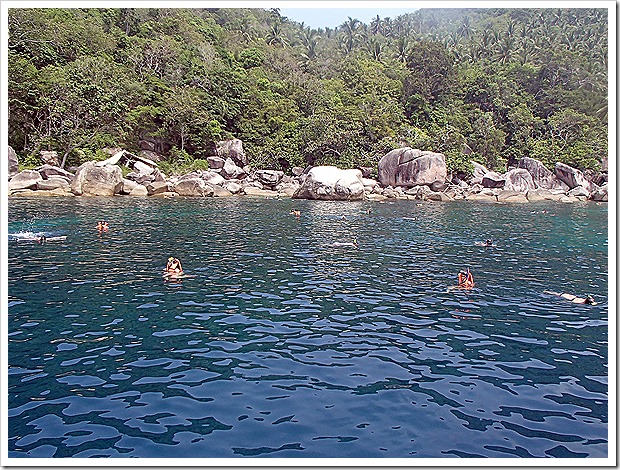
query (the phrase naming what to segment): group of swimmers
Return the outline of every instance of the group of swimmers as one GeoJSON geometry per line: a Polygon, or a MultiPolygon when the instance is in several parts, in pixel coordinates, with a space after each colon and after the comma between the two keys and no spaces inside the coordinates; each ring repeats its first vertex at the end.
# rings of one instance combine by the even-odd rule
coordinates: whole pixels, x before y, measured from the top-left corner
{"type": "Polygon", "coordinates": [[[109,229],[109,225],[107,221],[98,221],[97,225],[97,229],[100,233],[103,232],[107,232],[109,229]]]}
{"type": "MultiPolygon", "coordinates": [[[[475,282],[472,274],[469,268],[464,271],[460,271],[457,276],[458,280],[457,288],[469,290],[475,288],[475,282]]],[[[560,293],[548,291],[543,291],[546,293],[556,295],[576,303],[596,305],[594,298],[589,294],[582,298],[569,293],[560,293]]],[[[180,260],[174,257],[170,257],[164,271],[165,275],[179,276],[184,274],[180,260]]],[[[331,246],[351,246],[357,248],[360,246],[355,238],[353,243],[344,243],[336,242],[331,246]]],[[[476,243],[482,246],[490,247],[494,246],[493,239],[489,238],[482,243],[476,243]]],[[[300,218],[300,211],[293,209],[290,214],[300,218]]],[[[107,222],[105,222],[105,231],[107,231],[107,222]]]]}

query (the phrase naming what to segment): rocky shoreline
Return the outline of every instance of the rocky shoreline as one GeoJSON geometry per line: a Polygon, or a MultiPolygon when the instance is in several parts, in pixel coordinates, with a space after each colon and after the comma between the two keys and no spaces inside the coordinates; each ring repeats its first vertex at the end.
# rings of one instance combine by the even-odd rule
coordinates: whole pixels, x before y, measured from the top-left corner
{"type": "Polygon", "coordinates": [[[90,161],[68,171],[48,162],[36,169],[18,172],[17,157],[9,146],[9,180],[8,191],[10,197],[38,196],[122,196],[171,198],[178,197],[219,197],[242,196],[328,200],[369,200],[406,199],[436,201],[463,200],[496,203],[523,203],[547,200],[569,203],[584,201],[608,202],[608,185],[606,172],[588,175],[563,163],[556,163],[554,172],[547,169],[540,161],[526,157],[520,160],[517,168],[511,168],[504,174],[496,173],[473,161],[474,171],[472,178],[463,179],[447,173],[444,155],[405,147],[388,152],[378,163],[378,179],[370,178],[373,168],[340,169],[332,166],[294,167],[291,175],[268,169],[253,169],[249,166],[240,140],[235,139],[218,143],[216,156],[208,157],[209,170],[198,170],[185,174],[167,176],[161,172],[156,162],[143,155],[135,155],[123,149],[114,149],[110,158],[104,161],[90,161]],[[123,176],[123,168],[132,170],[123,176]]]}

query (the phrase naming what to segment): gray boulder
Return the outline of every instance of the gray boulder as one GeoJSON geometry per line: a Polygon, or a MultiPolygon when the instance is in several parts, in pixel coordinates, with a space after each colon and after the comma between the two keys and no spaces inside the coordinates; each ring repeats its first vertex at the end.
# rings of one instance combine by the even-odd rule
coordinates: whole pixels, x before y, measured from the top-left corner
{"type": "Polygon", "coordinates": [[[511,190],[505,190],[507,189],[499,191],[497,195],[497,202],[521,203],[525,203],[529,202],[525,194],[522,192],[511,190]]]}
{"type": "Polygon", "coordinates": [[[471,184],[477,184],[475,183],[481,184],[483,178],[489,171],[486,167],[474,161],[470,161],[474,169],[471,184]]]}
{"type": "Polygon", "coordinates": [[[61,161],[56,151],[50,151],[42,150],[40,151],[40,155],[41,161],[45,164],[47,164],[53,166],[60,166],[61,161]]]}
{"type": "Polygon", "coordinates": [[[252,186],[248,186],[243,189],[245,195],[250,196],[255,196],[271,198],[278,197],[278,193],[270,190],[262,189],[252,186]]]}
{"type": "Polygon", "coordinates": [[[504,190],[514,191],[524,193],[531,189],[535,189],[536,187],[531,174],[525,169],[513,169],[504,174],[505,180],[504,190]]]}
{"type": "Polygon", "coordinates": [[[210,186],[213,191],[213,197],[225,197],[232,196],[232,192],[229,191],[223,187],[216,185],[211,185],[207,185],[210,186]]]}
{"type": "Polygon", "coordinates": [[[220,169],[224,167],[225,161],[224,159],[217,156],[208,156],[207,159],[209,166],[210,169],[220,169]]]}
{"type": "Polygon", "coordinates": [[[153,177],[152,182],[154,182],[163,183],[167,181],[166,178],[165,174],[162,173],[159,169],[155,169],[149,176],[153,177]]]}
{"type": "Polygon", "coordinates": [[[38,183],[44,180],[41,175],[37,170],[25,170],[20,172],[10,179],[8,186],[8,191],[14,191],[24,189],[36,189],[38,183]]]}
{"type": "Polygon", "coordinates": [[[8,148],[8,177],[11,178],[16,175],[19,171],[19,168],[17,155],[13,148],[10,145],[8,148]]]}
{"type": "Polygon", "coordinates": [[[241,185],[233,181],[227,181],[221,186],[232,194],[237,194],[243,189],[241,185]]]}
{"type": "Polygon", "coordinates": [[[147,192],[149,196],[161,195],[166,194],[172,192],[170,186],[167,182],[153,182],[146,185],[147,192]]]}
{"type": "Polygon", "coordinates": [[[297,167],[293,167],[291,171],[294,176],[299,176],[303,174],[304,172],[304,168],[295,166],[297,167]]]}
{"type": "Polygon", "coordinates": [[[306,178],[292,197],[298,199],[333,200],[360,200],[364,198],[364,185],[362,181],[362,174],[360,170],[354,169],[343,170],[333,166],[318,166],[312,168],[308,173],[306,178]]]}
{"type": "Polygon", "coordinates": [[[144,185],[153,182],[156,176],[152,174],[148,175],[134,172],[131,172],[126,175],[126,179],[133,181],[139,184],[144,185]]]}
{"type": "Polygon", "coordinates": [[[123,178],[123,184],[120,193],[123,194],[129,194],[133,191],[132,190],[141,185],[132,180],[125,178],[123,178]]]}
{"type": "Polygon", "coordinates": [[[229,158],[232,159],[235,164],[242,167],[248,164],[248,160],[246,155],[243,149],[243,145],[241,139],[230,139],[232,140],[221,141],[216,144],[216,150],[217,156],[225,160],[229,158]]]}
{"type": "Polygon", "coordinates": [[[76,172],[71,184],[71,192],[78,196],[112,196],[119,193],[123,186],[123,180],[121,168],[116,165],[97,166],[97,162],[89,161],[80,166],[76,172]]]}
{"type": "Polygon", "coordinates": [[[235,164],[232,158],[227,158],[225,162],[224,166],[221,171],[222,176],[227,179],[239,179],[245,176],[246,174],[244,170],[235,164]]]}
{"type": "Polygon", "coordinates": [[[58,175],[52,175],[48,178],[38,182],[36,186],[36,190],[46,190],[51,191],[55,189],[60,188],[67,192],[71,191],[70,190],[70,181],[65,177],[58,175]]]}
{"type": "Polygon", "coordinates": [[[75,175],[59,167],[54,166],[45,164],[36,169],[41,175],[43,179],[47,179],[53,176],[61,176],[68,179],[68,180],[72,180],[75,175]]]}
{"type": "Polygon", "coordinates": [[[598,187],[586,179],[584,175],[581,171],[563,163],[559,162],[555,166],[555,173],[558,179],[565,183],[570,189],[572,189],[578,186],[582,186],[590,192],[594,192],[598,187]]]}
{"type": "Polygon", "coordinates": [[[501,175],[493,171],[489,171],[482,177],[481,183],[484,188],[503,188],[505,184],[505,178],[501,175]]]}
{"type": "Polygon", "coordinates": [[[202,178],[196,177],[191,178],[186,178],[179,181],[173,186],[173,191],[181,196],[194,197],[202,197],[213,196],[214,192],[213,187],[209,186],[202,178]]]}
{"type": "Polygon", "coordinates": [[[284,172],[280,171],[272,170],[258,170],[254,173],[253,177],[260,182],[265,186],[267,186],[271,188],[275,188],[282,180],[284,176],[284,172]]]}
{"type": "Polygon", "coordinates": [[[581,198],[589,199],[591,195],[590,191],[589,191],[585,188],[581,186],[578,186],[566,192],[567,196],[571,196],[581,198]]]}
{"type": "Polygon", "coordinates": [[[518,163],[518,168],[527,170],[532,177],[535,188],[550,189],[561,189],[565,191],[569,189],[563,182],[559,180],[553,172],[548,169],[538,160],[528,157],[523,157],[518,163]]]}
{"type": "Polygon", "coordinates": [[[431,201],[446,202],[452,201],[454,200],[452,197],[445,193],[441,192],[433,192],[431,191],[426,197],[426,199],[431,201]]]}
{"type": "Polygon", "coordinates": [[[414,199],[424,200],[429,195],[433,192],[431,188],[425,185],[415,186],[405,191],[405,194],[412,197],[414,199]]]}
{"type": "Polygon", "coordinates": [[[597,189],[591,194],[591,198],[593,201],[602,202],[608,202],[608,183],[605,183],[597,189]]]}
{"type": "Polygon", "coordinates": [[[147,189],[144,185],[138,184],[127,194],[130,196],[139,196],[137,197],[144,196],[148,196],[148,191],[147,189]]]}
{"type": "Polygon", "coordinates": [[[398,186],[411,187],[417,185],[425,184],[430,185],[436,181],[445,182],[447,175],[447,170],[445,162],[445,157],[443,154],[404,147],[398,149],[392,150],[381,159],[378,164],[378,180],[384,186],[398,186]]]}
{"type": "Polygon", "coordinates": [[[218,185],[222,186],[225,181],[226,181],[224,177],[220,174],[215,171],[209,170],[205,171],[202,171],[200,177],[206,182],[212,185],[218,185]]]}

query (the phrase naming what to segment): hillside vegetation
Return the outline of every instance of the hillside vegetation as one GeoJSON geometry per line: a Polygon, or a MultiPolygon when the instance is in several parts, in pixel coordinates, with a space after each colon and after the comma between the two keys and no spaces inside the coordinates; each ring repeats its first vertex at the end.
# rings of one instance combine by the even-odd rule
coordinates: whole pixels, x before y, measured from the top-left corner
{"type": "Polygon", "coordinates": [[[253,167],[289,170],[293,166],[332,164],[342,167],[374,166],[387,151],[403,145],[445,153],[449,171],[471,172],[470,159],[501,171],[525,156],[537,158],[551,168],[557,160],[582,169],[598,169],[607,149],[608,22],[606,9],[425,9],[391,19],[377,17],[367,25],[351,17],[338,28],[313,29],[283,17],[277,9],[9,9],[8,89],[9,93],[9,143],[26,163],[37,161],[39,150],[56,150],[66,166],[102,157],[101,148],[119,146],[138,153],[140,140],[148,136],[160,142],[170,169],[206,165],[205,158],[215,153],[215,142],[234,137],[241,139],[253,167]]]}

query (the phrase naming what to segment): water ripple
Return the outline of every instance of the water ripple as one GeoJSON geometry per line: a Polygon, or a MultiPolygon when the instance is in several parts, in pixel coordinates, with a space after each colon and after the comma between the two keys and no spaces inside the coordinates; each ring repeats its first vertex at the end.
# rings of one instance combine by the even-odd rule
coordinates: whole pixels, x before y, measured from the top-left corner
{"type": "Polygon", "coordinates": [[[11,244],[9,252],[8,369],[9,457],[306,457],[379,458],[386,457],[519,457],[538,458],[607,457],[608,422],[607,215],[605,206],[548,204],[553,217],[530,213],[530,207],[394,202],[383,204],[227,198],[206,200],[95,199],[56,202],[11,200],[9,233],[28,231],[34,217],[48,228],[67,235],[65,245],[11,244]],[[544,293],[545,289],[595,293],[599,306],[579,306],[544,293]],[[178,256],[192,277],[168,284],[160,276],[169,255],[178,256]],[[473,291],[451,291],[456,271],[469,266],[477,278],[473,291]],[[85,228],[104,216],[113,228],[105,237],[85,228]],[[361,243],[358,250],[329,246],[355,237],[361,243]],[[495,249],[477,247],[472,242],[491,237],[499,242],[495,249]],[[572,277],[574,259],[580,265],[580,278],[572,277]],[[299,218],[288,216],[292,207],[302,210],[299,218]]]}

